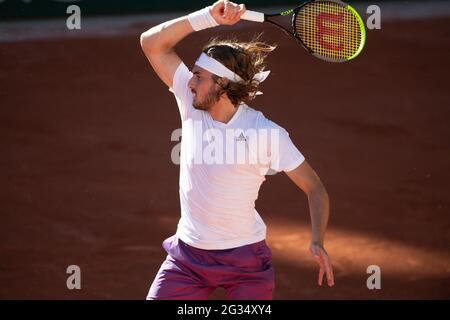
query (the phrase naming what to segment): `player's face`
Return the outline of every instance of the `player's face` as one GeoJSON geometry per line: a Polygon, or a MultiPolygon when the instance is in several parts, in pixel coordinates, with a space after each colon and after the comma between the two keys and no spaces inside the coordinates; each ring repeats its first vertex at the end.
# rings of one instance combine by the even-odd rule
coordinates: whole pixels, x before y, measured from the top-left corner
{"type": "Polygon", "coordinates": [[[216,82],[212,78],[212,73],[209,72],[199,67],[195,66],[192,70],[194,75],[189,82],[188,85],[190,89],[193,94],[193,104],[194,108],[207,111],[220,99],[220,89],[216,82]]]}

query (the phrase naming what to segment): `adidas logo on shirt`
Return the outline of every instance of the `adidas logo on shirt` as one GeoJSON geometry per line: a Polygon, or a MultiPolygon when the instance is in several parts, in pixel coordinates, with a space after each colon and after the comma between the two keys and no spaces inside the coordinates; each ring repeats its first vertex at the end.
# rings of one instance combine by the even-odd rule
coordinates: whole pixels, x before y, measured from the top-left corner
{"type": "Polygon", "coordinates": [[[242,131],[241,133],[237,138],[236,136],[235,141],[247,141],[246,137],[244,135],[242,131]]]}

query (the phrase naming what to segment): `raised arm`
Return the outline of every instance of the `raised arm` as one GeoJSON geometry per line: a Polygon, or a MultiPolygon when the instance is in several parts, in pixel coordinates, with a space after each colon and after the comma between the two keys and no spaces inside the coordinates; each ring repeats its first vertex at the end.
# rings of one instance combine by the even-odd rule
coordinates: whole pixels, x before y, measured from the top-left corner
{"type": "Polygon", "coordinates": [[[188,35],[194,31],[198,31],[202,29],[216,26],[220,24],[227,25],[231,25],[236,23],[240,20],[240,16],[246,11],[244,5],[239,5],[223,0],[219,0],[210,7],[204,9],[189,15],[165,22],[153,27],[141,34],[140,41],[141,46],[148,60],[157,74],[167,86],[172,87],[172,82],[174,74],[181,61],[174,49],[175,45],[188,35]]]}
{"type": "Polygon", "coordinates": [[[153,27],[141,34],[140,41],[141,46],[148,60],[155,71],[160,78],[167,86],[172,87],[172,82],[174,74],[181,61],[181,60],[174,50],[175,45],[189,34],[194,31],[186,16],[177,19],[171,20],[153,27]]]}
{"type": "Polygon", "coordinates": [[[326,275],[329,287],[334,285],[334,277],[330,259],[324,247],[324,239],[329,217],[329,198],[326,190],[317,174],[305,160],[302,164],[295,169],[286,173],[291,180],[307,195],[311,219],[312,229],[312,235],[310,247],[310,250],[320,267],[318,283],[322,286],[323,276],[326,275]]]}

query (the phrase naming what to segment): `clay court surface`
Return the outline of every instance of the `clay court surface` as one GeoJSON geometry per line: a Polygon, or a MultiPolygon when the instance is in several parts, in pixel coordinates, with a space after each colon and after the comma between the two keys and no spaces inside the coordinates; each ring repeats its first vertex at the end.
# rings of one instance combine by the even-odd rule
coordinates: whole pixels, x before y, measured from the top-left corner
{"type": "MultiPolygon", "coordinates": [[[[174,98],[150,68],[139,46],[139,35],[148,25],[134,25],[132,32],[122,36],[33,40],[0,44],[0,109],[1,169],[0,200],[0,299],[143,299],[165,255],[160,243],[174,233],[179,216],[178,166],[171,162],[172,149],[178,142],[169,137],[181,124],[174,98]],[[66,289],[66,268],[74,263],[82,269],[82,291],[66,289]]],[[[265,40],[280,45],[268,60],[272,74],[263,85],[264,94],[251,105],[288,130],[293,140],[323,180],[331,198],[331,217],[325,245],[334,262],[336,287],[330,288],[316,286],[317,267],[308,251],[309,221],[306,197],[284,174],[269,176],[261,188],[257,209],[268,224],[268,242],[272,249],[276,274],[275,299],[371,299],[450,298],[450,203],[449,199],[450,97],[448,85],[450,19],[385,22],[379,31],[369,31],[365,51],[356,61],[345,64],[329,64],[316,59],[280,32],[269,27],[263,28],[265,40]],[[381,290],[368,291],[366,267],[377,264],[381,269],[381,290]]],[[[204,42],[214,35],[238,34],[241,39],[248,39],[262,27],[248,24],[235,28],[224,28],[192,35],[177,48],[180,55],[191,67],[204,42]]],[[[212,298],[224,298],[220,289],[212,298]]]]}

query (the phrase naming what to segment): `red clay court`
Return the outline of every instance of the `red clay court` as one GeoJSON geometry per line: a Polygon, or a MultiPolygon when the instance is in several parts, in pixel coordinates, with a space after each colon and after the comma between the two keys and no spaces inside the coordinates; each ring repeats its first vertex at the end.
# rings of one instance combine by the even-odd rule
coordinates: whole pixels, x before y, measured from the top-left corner
{"type": "MultiPolygon", "coordinates": [[[[288,130],[293,140],[322,179],[330,195],[331,217],[325,245],[334,263],[336,286],[332,288],[316,286],[318,268],[308,252],[310,222],[306,198],[284,174],[268,176],[260,192],[257,209],[268,225],[268,242],[272,249],[276,274],[275,299],[371,299],[450,298],[450,203],[449,198],[450,182],[450,95],[448,87],[450,18],[383,21],[382,29],[370,31],[364,52],[353,62],[342,64],[327,63],[314,58],[278,30],[249,23],[233,28],[222,28],[192,35],[177,48],[180,56],[191,67],[203,44],[213,35],[236,35],[245,40],[263,29],[265,41],[279,44],[268,60],[271,75],[262,87],[264,94],[251,105],[288,130]],[[377,264],[381,269],[381,290],[368,290],[366,267],[377,264]]],[[[171,133],[181,125],[174,98],[148,65],[139,45],[139,35],[155,23],[132,25],[123,35],[72,37],[0,42],[0,122],[1,156],[0,299],[143,299],[165,255],[160,242],[174,233],[179,216],[178,166],[171,162],[171,151],[178,141],[171,141],[171,133]],[[82,290],[68,290],[66,268],[74,263],[82,269],[82,290]]],[[[211,298],[223,298],[223,292],[219,291],[211,298]]]]}

